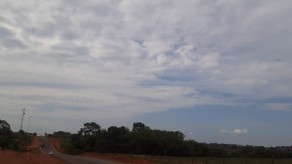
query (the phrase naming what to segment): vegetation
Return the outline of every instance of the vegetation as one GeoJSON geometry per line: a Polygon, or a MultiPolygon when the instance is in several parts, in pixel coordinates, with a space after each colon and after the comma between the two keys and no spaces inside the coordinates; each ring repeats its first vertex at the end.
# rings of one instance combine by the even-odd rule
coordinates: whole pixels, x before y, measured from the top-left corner
{"type": "Polygon", "coordinates": [[[107,129],[102,129],[96,122],[85,123],[83,128],[82,128],[75,134],[71,134],[67,132],[58,131],[52,135],[61,139],[61,147],[69,153],[72,154],[77,154],[85,152],[108,153],[139,154],[155,156],[190,157],[215,157],[238,158],[292,158],[292,147],[280,147],[270,148],[255,146],[246,146],[223,144],[211,144],[199,143],[193,140],[184,140],[184,134],[179,131],[152,130],[147,126],[140,122],[134,123],[131,131],[125,127],[120,127],[112,126],[107,129]]]}
{"type": "Polygon", "coordinates": [[[112,153],[144,154],[153,155],[189,156],[194,155],[199,156],[204,156],[208,150],[207,146],[203,144],[198,143],[194,141],[184,141],[184,133],[177,131],[172,131],[152,130],[141,122],[135,123],[134,122],[132,131],[125,127],[121,127],[111,126],[107,130],[103,129],[97,124],[94,122],[89,123],[85,123],[83,128],[75,134],[71,134],[71,136],[69,132],[55,132],[52,136],[59,138],[61,142],[61,147],[69,153],[72,154],[77,154],[85,152],[112,153]]]}
{"type": "Polygon", "coordinates": [[[10,126],[5,120],[1,120],[0,118],[0,148],[3,149],[8,149],[20,151],[25,151],[25,147],[30,145],[31,141],[31,137],[24,132],[25,131],[20,131],[17,133],[13,133],[10,128],[10,126]]]}
{"type": "Polygon", "coordinates": [[[234,158],[214,157],[180,157],[160,156],[140,156],[130,155],[130,157],[135,158],[147,159],[147,160],[156,162],[164,164],[190,164],[194,163],[209,164],[291,164],[292,160],[292,159],[286,158],[277,158],[279,159],[271,158],[234,158]]]}

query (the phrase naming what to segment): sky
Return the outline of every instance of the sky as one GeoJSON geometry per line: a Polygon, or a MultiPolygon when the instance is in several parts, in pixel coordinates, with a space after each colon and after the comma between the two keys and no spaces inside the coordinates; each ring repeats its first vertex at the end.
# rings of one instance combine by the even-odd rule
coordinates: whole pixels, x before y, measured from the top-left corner
{"type": "Polygon", "coordinates": [[[142,122],[154,129],[182,131],[186,135],[186,139],[192,139],[198,142],[272,146],[292,145],[292,18],[292,1],[288,0],[275,1],[271,0],[206,0],[100,0],[96,1],[60,0],[16,0],[12,1],[0,0],[0,119],[6,120],[14,131],[19,131],[22,108],[26,108],[23,130],[31,132],[50,133],[61,130],[75,133],[87,122],[96,122],[104,128],[111,126],[125,126],[131,128],[133,122],[142,122]]]}

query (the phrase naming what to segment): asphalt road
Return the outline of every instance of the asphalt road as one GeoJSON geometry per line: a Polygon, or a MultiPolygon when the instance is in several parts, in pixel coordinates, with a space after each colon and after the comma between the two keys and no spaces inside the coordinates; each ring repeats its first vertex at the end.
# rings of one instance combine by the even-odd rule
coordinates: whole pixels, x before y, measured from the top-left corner
{"type": "Polygon", "coordinates": [[[60,153],[53,148],[51,144],[51,143],[48,138],[44,137],[40,137],[40,142],[44,144],[44,147],[41,148],[41,151],[45,153],[49,153],[50,151],[54,152],[54,154],[53,156],[60,159],[61,160],[69,164],[121,164],[123,163],[109,161],[105,160],[104,160],[93,158],[78,156],[67,155],[65,154],[60,153]]]}

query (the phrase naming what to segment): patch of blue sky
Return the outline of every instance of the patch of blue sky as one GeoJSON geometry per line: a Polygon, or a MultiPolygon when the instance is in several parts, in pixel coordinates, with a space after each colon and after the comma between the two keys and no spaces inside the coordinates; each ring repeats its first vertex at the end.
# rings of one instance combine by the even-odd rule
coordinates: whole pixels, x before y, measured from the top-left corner
{"type": "Polygon", "coordinates": [[[169,51],[164,52],[165,55],[170,58],[178,58],[178,55],[176,53],[175,54],[173,50],[169,51]]]}
{"type": "MultiPolygon", "coordinates": [[[[194,139],[203,142],[216,142],[229,143],[252,144],[270,146],[266,139],[265,141],[257,140],[259,137],[266,138],[271,131],[278,131],[274,136],[279,136],[287,133],[291,129],[290,126],[292,123],[290,112],[281,112],[270,110],[263,110],[260,106],[251,104],[252,105],[203,105],[180,109],[174,109],[164,112],[141,115],[138,119],[150,126],[152,129],[181,130],[186,135],[187,139],[194,139]],[[239,135],[230,136],[219,135],[219,129],[228,129],[232,130],[237,128],[241,129],[244,128],[248,129],[248,133],[244,136],[239,137],[239,135]],[[251,140],[256,140],[255,142],[251,140]],[[188,133],[192,132],[192,134],[188,133]]],[[[274,144],[276,143],[282,145],[290,145],[284,141],[273,141],[271,136],[268,141],[274,144]]]]}
{"type": "Polygon", "coordinates": [[[246,98],[240,98],[236,99],[236,103],[243,104],[252,104],[259,105],[272,104],[270,103],[275,104],[291,104],[292,106],[292,98],[290,97],[274,97],[262,99],[263,98],[248,98],[244,97],[246,98]]]}
{"type": "MultiPolygon", "coordinates": [[[[177,49],[180,48],[180,47],[185,45],[186,44],[184,40],[184,38],[181,38],[173,45],[173,49],[177,49]]],[[[175,29],[177,33],[181,32],[180,29],[175,29]]],[[[170,50],[169,52],[171,52],[170,50]]]]}
{"type": "Polygon", "coordinates": [[[140,45],[142,47],[144,47],[143,43],[145,42],[142,40],[135,39],[132,41],[134,41],[140,45]]]}
{"type": "Polygon", "coordinates": [[[197,90],[199,93],[199,95],[209,95],[214,96],[218,97],[217,96],[229,98],[236,97],[240,96],[233,93],[224,92],[216,91],[211,89],[207,90],[203,89],[199,89],[197,90]]]}
{"type": "MultiPolygon", "coordinates": [[[[146,96],[140,95],[140,96],[128,94],[125,94],[116,92],[115,95],[121,97],[133,99],[141,101],[152,102],[163,102],[160,100],[155,98],[151,98],[146,96]]],[[[151,86],[145,85],[144,86],[146,88],[151,86]]],[[[144,85],[141,85],[139,86],[143,86],[144,85]]]]}
{"type": "Polygon", "coordinates": [[[161,73],[157,74],[155,74],[156,77],[161,80],[165,80],[170,82],[179,81],[191,81],[193,82],[198,81],[203,79],[202,75],[196,73],[194,69],[170,69],[172,70],[167,70],[161,73]]]}
{"type": "Polygon", "coordinates": [[[65,110],[78,111],[82,111],[93,110],[92,108],[84,107],[85,106],[81,107],[72,105],[66,105],[61,103],[55,102],[47,102],[43,104],[40,107],[41,110],[46,111],[50,111],[48,112],[52,111],[65,110]]]}

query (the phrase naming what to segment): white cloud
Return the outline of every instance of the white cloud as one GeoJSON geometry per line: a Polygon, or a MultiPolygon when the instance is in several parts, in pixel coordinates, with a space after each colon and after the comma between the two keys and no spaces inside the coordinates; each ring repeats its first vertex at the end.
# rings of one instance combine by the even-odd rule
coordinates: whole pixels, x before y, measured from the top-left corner
{"type": "Polygon", "coordinates": [[[246,129],[238,129],[230,130],[222,129],[218,132],[222,133],[231,134],[245,134],[249,131],[246,129]]]}
{"type": "Polygon", "coordinates": [[[0,101],[3,108],[2,113],[17,113],[19,105],[29,106],[41,116],[49,115],[56,117],[109,118],[128,117],[143,113],[164,111],[174,108],[183,108],[200,104],[226,103],[233,100],[212,94],[201,95],[202,90],[219,93],[229,93],[244,98],[251,98],[292,97],[292,82],[291,34],[292,22],[290,18],[292,2],[288,1],[275,2],[271,1],[262,2],[246,1],[228,1],[208,2],[199,0],[189,1],[81,1],[44,1],[40,2],[28,1],[17,1],[12,2],[3,0],[0,4],[0,34],[2,38],[0,42],[0,101]],[[55,108],[53,112],[46,109],[49,104],[55,108]],[[78,112],[84,108],[89,112],[78,112]]]}
{"type": "Polygon", "coordinates": [[[202,56],[198,59],[198,64],[200,68],[205,69],[214,67],[218,65],[219,61],[218,62],[220,55],[217,53],[209,53],[211,54],[206,54],[202,56]]]}

